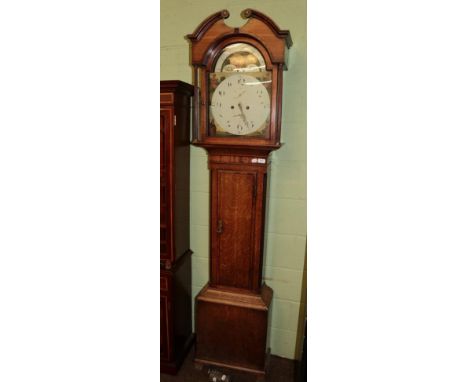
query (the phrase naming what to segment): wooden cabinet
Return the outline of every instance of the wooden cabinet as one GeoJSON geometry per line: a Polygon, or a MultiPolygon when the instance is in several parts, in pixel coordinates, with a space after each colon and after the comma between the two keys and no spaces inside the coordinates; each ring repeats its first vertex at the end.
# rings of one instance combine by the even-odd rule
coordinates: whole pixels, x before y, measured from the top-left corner
{"type": "Polygon", "coordinates": [[[160,88],[160,310],[160,338],[161,372],[175,374],[193,341],[191,313],[191,257],[189,230],[189,194],[190,172],[190,108],[193,86],[180,81],[161,81],[160,88]]]}

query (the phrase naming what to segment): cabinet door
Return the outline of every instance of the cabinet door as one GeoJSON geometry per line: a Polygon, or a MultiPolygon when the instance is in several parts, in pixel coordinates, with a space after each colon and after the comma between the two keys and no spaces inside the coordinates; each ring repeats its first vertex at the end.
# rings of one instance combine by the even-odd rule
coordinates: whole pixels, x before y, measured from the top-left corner
{"type": "Polygon", "coordinates": [[[214,213],[212,224],[212,268],[212,277],[215,284],[230,287],[245,289],[252,289],[252,275],[254,263],[255,211],[257,174],[253,172],[226,170],[216,170],[214,174],[213,204],[212,209],[214,213]]]}
{"type": "Polygon", "coordinates": [[[172,128],[173,110],[170,108],[162,108],[160,111],[160,257],[162,260],[171,259],[171,212],[171,203],[172,165],[172,149],[171,145],[172,137],[172,128]]]}

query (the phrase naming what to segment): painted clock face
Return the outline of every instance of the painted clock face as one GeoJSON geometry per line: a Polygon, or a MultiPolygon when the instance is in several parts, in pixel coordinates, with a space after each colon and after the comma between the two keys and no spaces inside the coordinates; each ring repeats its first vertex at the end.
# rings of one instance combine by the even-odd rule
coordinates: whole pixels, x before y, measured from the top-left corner
{"type": "Polygon", "coordinates": [[[263,127],[270,113],[270,96],[264,85],[255,77],[239,73],[230,76],[220,83],[213,93],[211,104],[211,113],[215,123],[218,127],[228,133],[235,135],[246,135],[254,133],[263,127]]]}
{"type": "Polygon", "coordinates": [[[265,135],[270,121],[271,103],[271,72],[266,70],[264,58],[258,50],[252,46],[244,43],[230,45],[224,48],[214,66],[214,72],[210,73],[210,102],[209,115],[211,135],[220,136],[260,137],[265,135]]]}

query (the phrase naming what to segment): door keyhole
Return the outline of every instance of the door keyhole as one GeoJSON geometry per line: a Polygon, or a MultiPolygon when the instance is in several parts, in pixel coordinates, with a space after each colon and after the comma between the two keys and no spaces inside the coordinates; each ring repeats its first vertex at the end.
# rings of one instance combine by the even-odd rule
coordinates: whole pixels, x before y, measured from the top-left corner
{"type": "Polygon", "coordinates": [[[217,228],[216,232],[219,234],[221,234],[223,231],[223,224],[222,220],[218,220],[217,224],[217,228]]]}

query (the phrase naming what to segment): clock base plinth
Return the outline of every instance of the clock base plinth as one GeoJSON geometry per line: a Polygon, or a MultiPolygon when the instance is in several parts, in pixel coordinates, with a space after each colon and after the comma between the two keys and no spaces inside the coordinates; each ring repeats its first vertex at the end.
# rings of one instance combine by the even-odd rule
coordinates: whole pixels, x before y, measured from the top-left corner
{"type": "Polygon", "coordinates": [[[254,374],[260,377],[266,374],[267,336],[268,318],[273,290],[264,284],[261,289],[260,293],[228,291],[206,285],[196,298],[196,344],[195,363],[227,368],[254,374]]]}

